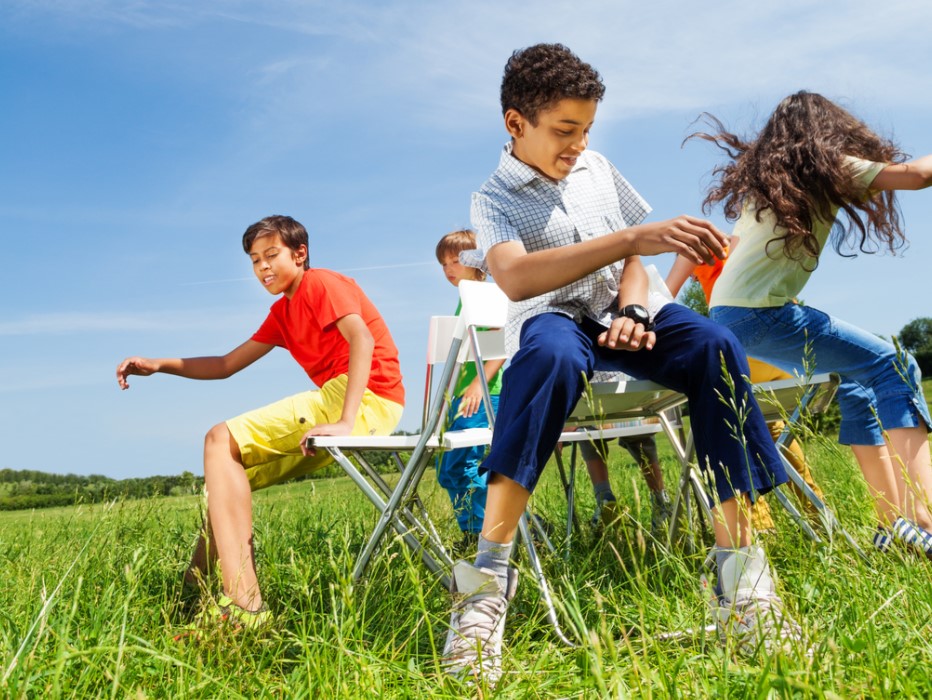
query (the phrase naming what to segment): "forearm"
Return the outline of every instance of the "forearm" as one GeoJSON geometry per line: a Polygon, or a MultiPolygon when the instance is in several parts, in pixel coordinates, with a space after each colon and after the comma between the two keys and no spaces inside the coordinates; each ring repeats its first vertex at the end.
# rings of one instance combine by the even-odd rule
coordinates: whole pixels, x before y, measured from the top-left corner
{"type": "Polygon", "coordinates": [[[692,274],[696,267],[695,263],[683,257],[678,255],[666,278],[666,284],[671,294],[676,298],[683,286],[692,274]]]}
{"type": "Polygon", "coordinates": [[[356,338],[350,343],[346,390],[340,420],[350,426],[354,425],[369,380],[374,347],[374,341],[370,334],[356,338]]]}
{"type": "Polygon", "coordinates": [[[525,300],[566,286],[603,267],[619,261],[636,252],[636,237],[641,226],[623,230],[571,245],[518,255],[496,255],[501,247],[514,244],[504,243],[494,247],[489,252],[488,261],[493,278],[511,300],[516,301],[525,300]]]}
{"type": "Polygon", "coordinates": [[[717,258],[724,259],[727,237],[708,221],[684,215],[665,221],[642,224],[571,245],[528,253],[521,242],[513,241],[497,244],[489,250],[487,258],[493,277],[509,298],[514,301],[524,300],[565,286],[582,278],[600,268],[634,255],[655,255],[668,252],[682,254],[697,263],[704,262],[710,264],[717,258]]]}
{"type": "Polygon", "coordinates": [[[232,375],[235,371],[225,356],[211,356],[209,357],[181,358],[162,358],[153,360],[157,368],[155,372],[174,375],[190,379],[207,380],[223,379],[232,375]]]}
{"type": "Polygon", "coordinates": [[[506,361],[502,359],[500,360],[491,360],[485,362],[483,368],[487,383],[491,381],[500,370],[506,361]]]}
{"type": "Polygon", "coordinates": [[[648,302],[648,292],[649,282],[646,270],[638,256],[632,256],[626,260],[619,283],[618,308],[620,309],[630,304],[636,304],[646,307],[648,302]]]}

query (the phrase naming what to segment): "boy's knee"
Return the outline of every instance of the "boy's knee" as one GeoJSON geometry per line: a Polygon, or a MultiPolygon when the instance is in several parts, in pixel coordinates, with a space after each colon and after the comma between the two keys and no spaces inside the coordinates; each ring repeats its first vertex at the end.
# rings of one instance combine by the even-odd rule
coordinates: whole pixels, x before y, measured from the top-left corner
{"type": "Polygon", "coordinates": [[[242,460],[239,448],[230,431],[226,423],[221,423],[212,427],[207,433],[205,437],[205,455],[228,452],[231,457],[238,462],[242,460]]]}
{"type": "Polygon", "coordinates": [[[553,375],[570,378],[574,380],[591,371],[587,358],[577,347],[566,343],[553,342],[537,347],[534,359],[540,366],[548,368],[553,375]]]}
{"type": "Polygon", "coordinates": [[[717,324],[710,324],[710,331],[704,339],[704,344],[706,361],[720,368],[723,359],[727,367],[737,370],[746,377],[750,372],[747,362],[746,351],[731,330],[717,324]]]}

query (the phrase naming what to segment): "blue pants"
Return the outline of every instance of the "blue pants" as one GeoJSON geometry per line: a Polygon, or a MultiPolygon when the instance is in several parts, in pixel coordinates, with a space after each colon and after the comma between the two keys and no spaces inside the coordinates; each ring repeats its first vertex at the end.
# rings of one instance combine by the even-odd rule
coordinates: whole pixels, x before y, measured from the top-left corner
{"type": "Polygon", "coordinates": [[[841,376],[837,397],[842,416],[838,441],[850,445],[884,445],[882,430],[923,426],[928,430],[932,424],[921,386],[921,373],[914,358],[904,351],[898,355],[894,344],[811,307],[789,303],[781,307],[750,308],[722,306],[711,309],[712,319],[731,328],[749,355],[770,363],[788,372],[804,372],[804,362],[822,372],[835,372],[841,376]]]}
{"type": "MultiPolygon", "coordinates": [[[[481,532],[485,511],[487,492],[487,478],[485,473],[480,473],[479,467],[486,450],[485,445],[444,452],[437,460],[437,473],[438,481],[448,492],[459,527],[463,532],[477,534],[481,532]]],[[[457,430],[488,427],[489,423],[483,402],[477,412],[469,417],[457,415],[462,397],[458,397],[452,402],[448,415],[446,430],[457,430]]],[[[500,397],[496,395],[491,397],[493,409],[496,413],[500,397]]]]}
{"type": "Polygon", "coordinates": [[[656,347],[636,352],[612,350],[598,346],[596,339],[605,329],[587,318],[579,324],[564,315],[549,313],[530,318],[522,326],[520,347],[505,372],[491,451],[481,467],[485,470],[502,474],[532,492],[562,432],[564,423],[581,396],[586,382],[595,369],[623,372],[637,378],[651,380],[687,395],[698,460],[709,476],[721,501],[729,500],[737,492],[746,493],[753,499],[788,480],[762,415],[744,378],[749,372],[744,351],[730,331],[678,304],[668,304],[655,316],[656,347]],[[718,397],[731,395],[722,376],[723,357],[728,374],[733,377],[738,407],[745,401],[748,408],[739,440],[731,430],[737,423],[735,412],[718,397]]]}

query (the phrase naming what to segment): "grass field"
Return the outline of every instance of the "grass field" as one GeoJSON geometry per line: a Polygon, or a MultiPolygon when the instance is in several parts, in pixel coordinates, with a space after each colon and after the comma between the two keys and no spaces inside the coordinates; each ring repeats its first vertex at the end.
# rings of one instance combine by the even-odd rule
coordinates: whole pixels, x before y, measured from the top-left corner
{"type": "MultiPolygon", "coordinates": [[[[172,632],[187,620],[179,585],[199,517],[200,500],[192,496],[0,515],[0,695],[5,697],[200,698],[404,697],[453,698],[475,693],[443,677],[437,665],[448,613],[448,596],[420,563],[412,563],[397,542],[381,553],[366,580],[354,588],[348,579],[354,558],[375,522],[375,512],[347,478],[282,485],[256,495],[257,555],[264,592],[277,617],[276,632],[262,637],[218,635],[198,643],[173,643],[172,632]]],[[[815,546],[781,513],[776,513],[779,533],[762,538],[778,571],[783,595],[815,647],[812,656],[737,660],[712,637],[688,636],[675,642],[657,640],[658,633],[699,628],[707,621],[697,582],[703,558],[647,547],[633,522],[649,522],[649,508],[636,472],[614,449],[613,480],[632,509],[631,524],[615,543],[578,536],[568,561],[552,555],[544,561],[579,648],[560,646],[548,627],[535,585],[526,573],[510,612],[504,676],[495,697],[932,697],[932,564],[899,553],[862,562],[839,537],[834,544],[815,546]]],[[[873,525],[866,489],[848,452],[815,438],[806,445],[814,472],[843,523],[867,550],[873,525]]],[[[534,500],[535,509],[556,524],[566,517],[555,468],[549,469],[534,500]]],[[[446,494],[429,478],[422,489],[439,522],[449,522],[446,494]]],[[[581,516],[592,511],[591,490],[582,474],[578,483],[581,516]]],[[[670,482],[677,470],[667,446],[660,444],[670,482]]]]}

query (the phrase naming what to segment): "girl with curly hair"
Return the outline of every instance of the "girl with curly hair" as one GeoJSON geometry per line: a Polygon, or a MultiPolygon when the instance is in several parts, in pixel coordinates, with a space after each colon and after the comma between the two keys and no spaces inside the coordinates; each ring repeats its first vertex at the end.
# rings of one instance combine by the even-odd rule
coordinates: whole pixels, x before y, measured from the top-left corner
{"type": "Polygon", "coordinates": [[[716,283],[710,299],[710,318],[731,328],[751,356],[790,372],[812,370],[835,372],[841,376],[838,399],[842,415],[839,442],[851,446],[874,500],[879,523],[873,545],[885,552],[896,539],[913,546],[932,558],[932,463],[927,435],[932,425],[921,387],[921,375],[915,359],[892,343],[795,300],[815,268],[827,241],[842,255],[845,248],[872,254],[882,247],[894,252],[905,243],[895,192],[932,186],[932,154],[909,162],[896,145],[877,134],[855,116],[819,94],[802,91],[783,99],[755,139],[746,140],[726,131],[719,119],[705,115],[714,133],[696,133],[689,137],[711,141],[728,155],[729,161],[714,170],[715,181],[703,203],[706,210],[720,203],[727,218],[735,223],[729,259],[716,283]]]}

